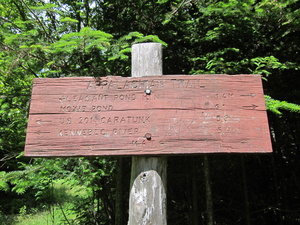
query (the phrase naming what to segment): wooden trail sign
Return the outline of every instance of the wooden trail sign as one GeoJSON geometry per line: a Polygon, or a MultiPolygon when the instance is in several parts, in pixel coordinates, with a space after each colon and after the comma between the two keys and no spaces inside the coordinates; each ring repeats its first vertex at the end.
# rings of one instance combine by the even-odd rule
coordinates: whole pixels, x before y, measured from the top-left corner
{"type": "Polygon", "coordinates": [[[260,75],[198,75],[194,76],[176,75],[164,75],[166,76],[132,77],[128,78],[112,76],[99,78],[85,77],[55,78],[36,78],[33,87],[25,150],[25,156],[35,157],[72,156],[139,155],[159,155],[209,153],[224,153],[228,152],[241,153],[249,153],[272,152],[261,79],[260,75]]]}

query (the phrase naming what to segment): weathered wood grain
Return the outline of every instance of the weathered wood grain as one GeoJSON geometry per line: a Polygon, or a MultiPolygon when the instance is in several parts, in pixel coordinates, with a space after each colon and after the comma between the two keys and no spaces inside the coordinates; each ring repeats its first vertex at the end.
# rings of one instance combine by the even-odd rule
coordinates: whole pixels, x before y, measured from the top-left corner
{"type": "Polygon", "coordinates": [[[129,216],[128,225],[138,225],[143,224],[147,225],[154,224],[167,225],[167,217],[166,213],[167,203],[166,194],[167,186],[167,161],[166,157],[133,157],[132,163],[131,178],[130,194],[129,201],[129,216]]]}
{"type": "Polygon", "coordinates": [[[58,78],[36,78],[33,87],[25,150],[25,155],[34,157],[72,156],[127,155],[150,155],[193,154],[211,152],[255,153],[272,151],[268,124],[260,75],[200,75],[194,76],[174,75],[133,78],[113,77],[94,78],[90,77],[58,78]]]}
{"type": "MultiPolygon", "coordinates": [[[[167,157],[151,156],[136,156],[132,158],[130,188],[129,205],[128,218],[128,225],[149,225],[154,224],[167,225],[167,197],[166,193],[167,187],[166,188],[167,180],[167,157]]],[[[162,45],[158,43],[142,43],[132,45],[132,68],[131,73],[132,77],[141,77],[146,76],[162,75],[162,45]]],[[[147,132],[145,136],[146,140],[151,140],[152,134],[147,132]]],[[[152,90],[149,87],[145,92],[149,97],[151,94],[152,90]]]]}

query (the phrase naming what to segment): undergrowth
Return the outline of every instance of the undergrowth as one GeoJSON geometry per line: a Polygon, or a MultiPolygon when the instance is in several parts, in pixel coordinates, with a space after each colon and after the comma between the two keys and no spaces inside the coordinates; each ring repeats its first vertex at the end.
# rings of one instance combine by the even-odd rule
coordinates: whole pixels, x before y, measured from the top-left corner
{"type": "Polygon", "coordinates": [[[74,206],[74,203],[78,201],[78,200],[87,196],[87,190],[83,187],[79,186],[75,186],[71,184],[67,183],[62,180],[59,180],[52,184],[52,203],[46,204],[41,207],[35,208],[26,207],[25,203],[23,207],[21,207],[18,214],[6,215],[0,211],[0,224],[3,225],[56,225],[64,224],[71,225],[80,224],[76,219],[76,211],[73,210],[74,206]]]}

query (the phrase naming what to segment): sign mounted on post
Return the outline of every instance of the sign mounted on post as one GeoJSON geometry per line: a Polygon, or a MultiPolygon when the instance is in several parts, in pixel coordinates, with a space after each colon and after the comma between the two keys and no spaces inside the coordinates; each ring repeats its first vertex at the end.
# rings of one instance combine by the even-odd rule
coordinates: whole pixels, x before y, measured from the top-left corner
{"type": "Polygon", "coordinates": [[[38,78],[34,80],[24,156],[36,157],[77,156],[138,155],[160,155],[210,153],[224,153],[228,152],[239,153],[256,153],[272,151],[268,124],[260,75],[200,75],[194,76],[174,75],[133,78],[128,78],[111,76],[98,78],[86,77],[52,78],[38,78]]]}

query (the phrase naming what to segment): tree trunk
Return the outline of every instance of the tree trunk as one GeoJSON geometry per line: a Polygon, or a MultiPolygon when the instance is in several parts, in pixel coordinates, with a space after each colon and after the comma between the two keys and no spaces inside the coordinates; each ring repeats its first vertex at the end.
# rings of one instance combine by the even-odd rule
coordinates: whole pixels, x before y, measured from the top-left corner
{"type": "Polygon", "coordinates": [[[116,173],[116,182],[117,180],[116,187],[116,202],[115,221],[115,225],[123,225],[124,223],[124,216],[123,209],[124,205],[123,196],[123,186],[122,182],[124,174],[123,173],[124,165],[123,167],[124,162],[124,158],[117,158],[116,173]]]}
{"type": "Polygon", "coordinates": [[[250,209],[249,206],[250,205],[249,200],[248,190],[247,179],[245,163],[244,155],[242,155],[241,158],[242,169],[243,183],[244,200],[245,202],[245,214],[246,225],[251,225],[250,209]]]}
{"type": "Polygon", "coordinates": [[[213,225],[213,205],[212,194],[211,183],[210,172],[208,156],[206,155],[203,156],[204,168],[204,175],[206,191],[206,201],[207,219],[207,225],[213,225]]]}
{"type": "MultiPolygon", "coordinates": [[[[166,219],[166,179],[167,159],[164,157],[133,157],[132,160],[131,179],[129,205],[129,220],[128,225],[163,225],[167,224],[166,219]]],[[[136,77],[156,75],[162,75],[162,46],[158,43],[144,43],[142,44],[137,44],[132,46],[132,77],[136,77]]]]}
{"type": "Polygon", "coordinates": [[[193,164],[192,175],[193,173],[192,182],[192,188],[193,202],[192,206],[193,210],[193,225],[199,225],[199,221],[198,198],[198,191],[197,176],[196,177],[197,172],[196,159],[193,159],[193,164]]]}

